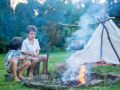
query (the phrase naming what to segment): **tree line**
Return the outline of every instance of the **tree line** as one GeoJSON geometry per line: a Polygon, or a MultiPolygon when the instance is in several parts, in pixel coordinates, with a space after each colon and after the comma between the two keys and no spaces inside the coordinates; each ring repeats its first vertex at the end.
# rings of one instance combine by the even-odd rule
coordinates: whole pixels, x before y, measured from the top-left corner
{"type": "MultiPolygon", "coordinates": [[[[34,25],[38,28],[38,32],[37,37],[39,41],[43,52],[44,52],[49,48],[45,48],[50,46],[50,49],[51,47],[53,51],[56,50],[64,50],[65,48],[65,41],[68,36],[77,29],[77,27],[73,27],[63,26],[59,24],[59,23],[76,25],[79,20],[80,16],[84,13],[87,7],[80,10],[75,7],[72,3],[65,4],[64,1],[66,0],[45,0],[47,1],[43,4],[38,3],[37,0],[28,0],[28,2],[27,4],[23,3],[18,3],[14,11],[10,4],[10,0],[2,0],[0,3],[0,53],[6,52],[10,39],[16,36],[19,36],[23,38],[23,40],[26,36],[26,28],[29,24],[33,24],[34,25]]],[[[114,16],[118,18],[117,19],[118,21],[120,17],[119,12],[120,14],[120,3],[116,4],[111,6],[111,5],[108,6],[112,8],[111,9],[109,11],[110,16],[114,16]],[[113,7],[115,8],[113,9],[112,7],[113,7]],[[118,11],[115,11],[116,10],[118,11]]],[[[109,0],[110,3],[113,0],[109,0]]],[[[89,3],[87,3],[88,5],[89,7],[89,3]]]]}

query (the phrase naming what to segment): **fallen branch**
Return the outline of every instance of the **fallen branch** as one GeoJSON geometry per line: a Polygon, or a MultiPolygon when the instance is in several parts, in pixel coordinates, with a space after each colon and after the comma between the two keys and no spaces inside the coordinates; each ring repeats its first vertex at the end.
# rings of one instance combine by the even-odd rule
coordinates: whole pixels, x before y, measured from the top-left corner
{"type": "Polygon", "coordinates": [[[57,24],[59,25],[69,27],[81,27],[78,25],[72,25],[60,23],[57,24]]]}

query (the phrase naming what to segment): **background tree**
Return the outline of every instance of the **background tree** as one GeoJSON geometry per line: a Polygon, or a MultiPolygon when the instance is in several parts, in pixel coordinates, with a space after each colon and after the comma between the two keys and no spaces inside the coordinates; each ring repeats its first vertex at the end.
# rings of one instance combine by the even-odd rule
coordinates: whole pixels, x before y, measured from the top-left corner
{"type": "Polygon", "coordinates": [[[8,40],[11,38],[12,38],[13,35],[15,35],[15,31],[13,26],[14,26],[15,19],[14,16],[12,8],[10,6],[10,1],[8,0],[4,0],[0,2],[0,53],[4,52],[5,50],[6,52],[6,48],[8,44],[8,40]]]}
{"type": "MultiPolygon", "coordinates": [[[[95,5],[89,0],[87,0],[83,1],[84,4],[78,3],[77,6],[72,3],[72,0],[47,0],[43,3],[38,2],[38,0],[28,0],[28,3],[18,3],[15,9],[11,8],[11,3],[10,5],[11,0],[4,0],[0,2],[0,53],[6,52],[7,49],[6,48],[11,38],[15,37],[16,36],[20,36],[23,38],[27,37],[26,36],[26,32],[25,31],[26,27],[30,24],[34,24],[38,29],[38,33],[37,36],[41,45],[42,49],[42,51],[46,51],[45,48],[50,42],[51,40],[51,46],[54,48],[51,50],[54,50],[58,48],[65,48],[65,45],[66,37],[72,35],[70,34],[79,28],[75,27],[69,27],[70,24],[71,25],[77,25],[79,21],[80,17],[86,13],[91,4],[95,5]],[[55,39],[55,40],[52,41],[52,38],[54,35],[55,39]],[[68,25],[68,26],[63,25],[66,24],[68,25]]],[[[120,1],[114,2],[113,1],[115,0],[108,0],[108,11],[109,16],[112,16],[116,17],[116,20],[119,26],[120,14],[120,1]]]]}

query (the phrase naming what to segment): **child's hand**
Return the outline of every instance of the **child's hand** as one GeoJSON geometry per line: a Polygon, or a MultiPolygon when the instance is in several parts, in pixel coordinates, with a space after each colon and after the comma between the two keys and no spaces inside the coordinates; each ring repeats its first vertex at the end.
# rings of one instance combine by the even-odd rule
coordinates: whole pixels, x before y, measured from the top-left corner
{"type": "Polygon", "coordinates": [[[19,59],[20,60],[24,60],[26,58],[24,56],[20,56],[19,59]]]}
{"type": "Polygon", "coordinates": [[[30,53],[30,57],[31,56],[35,57],[39,55],[38,54],[37,52],[34,52],[30,53]]]}
{"type": "Polygon", "coordinates": [[[39,55],[37,54],[39,53],[35,52],[33,53],[35,57],[39,55]]]}

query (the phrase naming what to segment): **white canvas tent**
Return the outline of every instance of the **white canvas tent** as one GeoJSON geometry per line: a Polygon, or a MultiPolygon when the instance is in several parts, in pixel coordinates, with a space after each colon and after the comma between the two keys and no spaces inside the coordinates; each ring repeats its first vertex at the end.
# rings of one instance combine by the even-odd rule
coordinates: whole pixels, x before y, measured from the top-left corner
{"type": "Polygon", "coordinates": [[[120,31],[119,29],[111,19],[107,20],[106,20],[102,22],[101,21],[99,25],[93,34],[91,38],[87,44],[84,48],[83,50],[79,50],[74,53],[67,59],[66,63],[69,63],[69,66],[75,66],[72,68],[77,67],[77,65],[88,63],[93,63],[98,62],[102,60],[106,63],[111,64],[120,64],[120,45],[119,47],[120,43],[120,31]]]}

